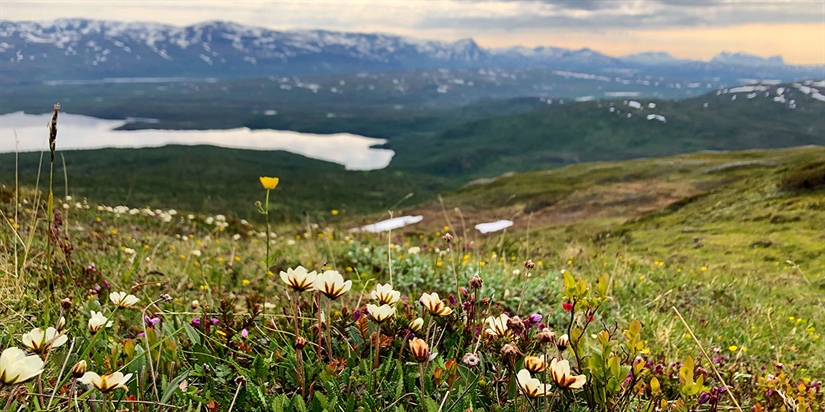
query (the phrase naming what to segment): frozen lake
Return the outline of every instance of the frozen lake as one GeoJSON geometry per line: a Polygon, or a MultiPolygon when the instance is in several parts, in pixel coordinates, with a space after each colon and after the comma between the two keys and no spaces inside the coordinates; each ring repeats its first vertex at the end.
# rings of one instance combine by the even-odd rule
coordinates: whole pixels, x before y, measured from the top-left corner
{"type": "MultiPolygon", "coordinates": [[[[190,145],[211,145],[229,148],[261,150],[281,150],[320,160],[341,164],[350,170],[369,170],[382,169],[389,164],[394,154],[393,150],[372,148],[386,142],[382,139],[371,138],[345,133],[324,135],[274,130],[251,130],[247,128],[220,130],[151,130],[119,131],[113,130],[129,122],[125,120],[107,120],[61,112],[58,121],[57,150],[79,149],[157,147],[171,144],[190,145]]],[[[48,150],[48,125],[52,114],[33,115],[16,112],[0,116],[0,152],[24,152],[48,150]]]]}

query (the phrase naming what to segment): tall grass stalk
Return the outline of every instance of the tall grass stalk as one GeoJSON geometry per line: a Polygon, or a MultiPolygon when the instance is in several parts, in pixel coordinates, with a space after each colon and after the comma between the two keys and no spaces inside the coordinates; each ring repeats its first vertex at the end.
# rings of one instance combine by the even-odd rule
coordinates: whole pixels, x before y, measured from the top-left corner
{"type": "Polygon", "coordinates": [[[47,286],[54,296],[54,288],[53,273],[51,263],[52,252],[54,247],[51,234],[53,229],[54,219],[52,210],[54,206],[53,188],[54,160],[57,132],[57,126],[58,116],[60,108],[60,103],[54,105],[52,118],[49,128],[49,147],[50,151],[49,174],[49,182],[47,207],[48,229],[48,238],[46,254],[47,286]]]}

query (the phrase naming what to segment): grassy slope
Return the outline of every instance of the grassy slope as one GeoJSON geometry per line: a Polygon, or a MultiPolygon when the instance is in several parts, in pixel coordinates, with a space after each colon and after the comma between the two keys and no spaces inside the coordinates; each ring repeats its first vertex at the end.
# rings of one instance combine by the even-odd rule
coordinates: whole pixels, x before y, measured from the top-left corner
{"type": "MultiPolygon", "coordinates": [[[[576,165],[560,169],[514,175],[486,184],[470,186],[444,197],[446,208],[460,207],[466,226],[505,217],[516,222],[511,234],[480,236],[478,242],[495,242],[525,251],[525,233],[529,224],[531,250],[545,260],[579,274],[606,272],[614,277],[617,298],[625,303],[626,316],[636,316],[657,331],[657,343],[678,352],[683,332],[670,308],[676,307],[686,314],[704,343],[717,347],[744,346],[760,353],[807,364],[811,355],[817,364],[825,364],[818,337],[825,319],[825,189],[785,191],[776,187],[782,179],[810,165],[819,165],[817,178],[824,179],[825,147],[809,147],[781,150],[714,153],[707,152],[668,158],[576,165]]],[[[415,210],[438,222],[443,222],[440,206],[434,205],[415,210]]],[[[454,224],[460,219],[450,213],[454,224]]]]}

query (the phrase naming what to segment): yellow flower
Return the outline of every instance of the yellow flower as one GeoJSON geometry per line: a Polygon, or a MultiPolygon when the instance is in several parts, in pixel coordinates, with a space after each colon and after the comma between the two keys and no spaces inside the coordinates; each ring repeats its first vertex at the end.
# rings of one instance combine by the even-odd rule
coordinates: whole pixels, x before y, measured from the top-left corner
{"type": "Polygon", "coordinates": [[[330,212],[332,216],[337,216],[339,213],[340,212],[336,209],[332,209],[334,210],[330,210],[332,211],[330,212]]]}
{"type": "Polygon", "coordinates": [[[271,190],[276,188],[279,182],[279,178],[277,177],[268,177],[260,176],[260,181],[264,188],[268,190],[271,190]]]}
{"type": "Polygon", "coordinates": [[[738,347],[735,345],[730,345],[728,349],[732,352],[733,352],[737,351],[738,347]]]}
{"type": "Polygon", "coordinates": [[[249,285],[250,283],[251,282],[247,279],[243,279],[242,282],[243,285],[249,285]]]}

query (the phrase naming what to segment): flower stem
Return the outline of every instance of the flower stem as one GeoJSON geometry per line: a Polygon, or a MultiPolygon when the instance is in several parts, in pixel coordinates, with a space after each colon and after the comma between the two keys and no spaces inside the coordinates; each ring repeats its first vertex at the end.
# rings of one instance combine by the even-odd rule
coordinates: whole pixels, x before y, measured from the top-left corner
{"type": "Polygon", "coordinates": [[[374,344],[375,348],[374,349],[375,353],[374,355],[373,370],[377,369],[379,363],[380,347],[381,325],[379,322],[376,332],[375,342],[374,344]]]}
{"type": "Polygon", "coordinates": [[[268,188],[266,192],[264,212],[266,223],[266,256],[264,264],[264,303],[263,314],[266,315],[266,304],[268,301],[268,290],[270,258],[271,248],[270,233],[271,233],[269,217],[269,203],[270,191],[268,188]]]}
{"type": "Polygon", "coordinates": [[[420,396],[421,410],[426,412],[426,405],[425,398],[426,400],[425,389],[425,383],[424,379],[425,373],[425,362],[421,362],[419,365],[419,376],[420,392],[420,396]]]}

